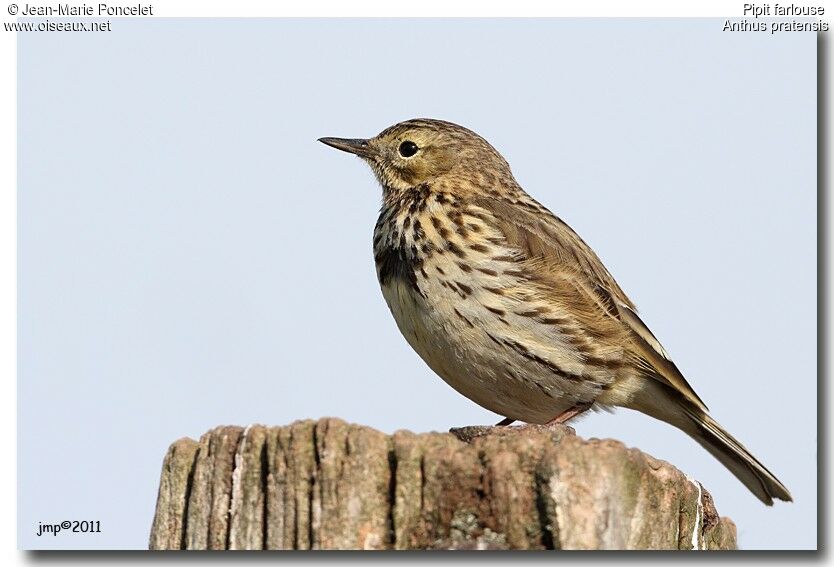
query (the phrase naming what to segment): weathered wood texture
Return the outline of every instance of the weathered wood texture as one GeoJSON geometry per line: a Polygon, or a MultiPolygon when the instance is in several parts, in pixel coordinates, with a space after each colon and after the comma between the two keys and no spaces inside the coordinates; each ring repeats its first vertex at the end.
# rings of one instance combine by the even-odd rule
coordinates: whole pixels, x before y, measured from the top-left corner
{"type": "Polygon", "coordinates": [[[504,428],[468,427],[445,433],[414,434],[403,430],[389,436],[369,428],[330,418],[317,421],[300,421],[284,427],[219,427],[203,435],[199,442],[184,438],[172,444],[164,460],[149,548],[153,549],[734,549],[737,535],[733,521],[719,517],[708,492],[671,465],[611,440],[582,440],[568,427],[529,426],[504,428]]]}

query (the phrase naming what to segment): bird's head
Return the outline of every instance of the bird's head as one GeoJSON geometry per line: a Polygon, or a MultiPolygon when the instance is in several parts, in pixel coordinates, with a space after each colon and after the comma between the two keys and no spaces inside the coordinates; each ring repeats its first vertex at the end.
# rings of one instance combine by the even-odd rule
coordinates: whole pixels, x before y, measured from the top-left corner
{"type": "Polygon", "coordinates": [[[512,178],[508,164],[492,146],[476,133],[453,123],[429,119],[413,119],[393,125],[371,139],[320,138],[321,142],[333,147],[359,156],[369,164],[385,191],[402,192],[421,185],[442,181],[461,190],[467,185],[476,185],[484,179],[503,177],[512,178]]]}

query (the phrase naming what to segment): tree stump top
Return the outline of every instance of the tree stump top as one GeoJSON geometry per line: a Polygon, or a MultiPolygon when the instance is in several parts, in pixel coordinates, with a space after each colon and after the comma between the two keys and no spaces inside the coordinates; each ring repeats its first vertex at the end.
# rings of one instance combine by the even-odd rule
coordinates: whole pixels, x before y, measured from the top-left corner
{"type": "Polygon", "coordinates": [[[582,439],[568,426],[466,427],[442,433],[397,432],[390,436],[365,426],[350,424],[334,418],[296,422],[286,426],[220,426],[204,434],[199,442],[184,438],[172,443],[164,459],[150,541],[150,549],[735,549],[737,532],[731,520],[719,516],[708,492],[673,466],[613,440],[582,439]]]}

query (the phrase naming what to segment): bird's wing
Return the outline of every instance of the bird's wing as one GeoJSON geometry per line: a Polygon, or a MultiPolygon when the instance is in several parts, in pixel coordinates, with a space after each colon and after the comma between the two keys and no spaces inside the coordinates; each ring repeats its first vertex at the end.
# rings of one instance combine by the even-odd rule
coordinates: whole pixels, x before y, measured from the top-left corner
{"type": "MultiPolygon", "coordinates": [[[[535,266],[532,272],[546,283],[554,284],[567,278],[572,280],[571,306],[581,322],[584,314],[591,314],[583,318],[593,336],[595,328],[604,317],[616,319],[628,332],[630,349],[642,373],[670,386],[703,411],[708,409],[669,357],[662,345],[638,316],[636,307],[619,286],[594,252],[567,224],[534,201],[511,202],[487,197],[475,197],[472,204],[493,215],[495,227],[502,233],[507,244],[514,249],[529,266],[535,266]]],[[[554,285],[551,292],[562,292],[554,285]]]]}

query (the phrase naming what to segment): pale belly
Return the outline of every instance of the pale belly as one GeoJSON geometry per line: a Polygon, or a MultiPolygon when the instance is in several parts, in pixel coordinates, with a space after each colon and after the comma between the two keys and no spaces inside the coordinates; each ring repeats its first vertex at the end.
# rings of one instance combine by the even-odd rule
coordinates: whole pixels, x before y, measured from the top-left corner
{"type": "Polygon", "coordinates": [[[395,279],[382,286],[383,295],[400,330],[410,345],[439,376],[457,391],[483,407],[503,416],[530,423],[544,423],[577,404],[595,401],[600,389],[593,380],[577,379],[582,373],[567,345],[525,320],[512,319],[507,315],[500,319],[480,302],[476,294],[464,298],[435,281],[420,280],[422,295],[401,279],[395,279]],[[567,378],[553,369],[567,368],[574,374],[567,378]]]}

